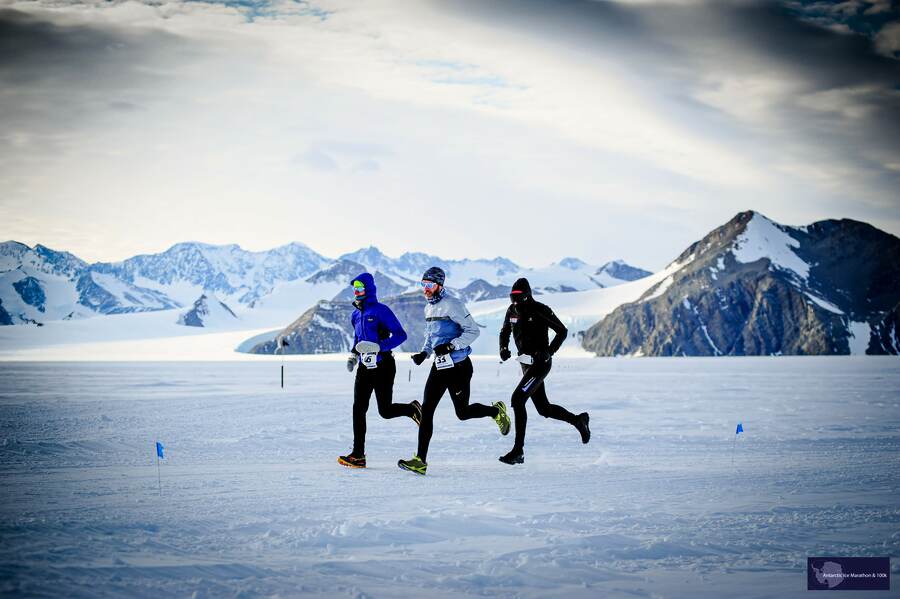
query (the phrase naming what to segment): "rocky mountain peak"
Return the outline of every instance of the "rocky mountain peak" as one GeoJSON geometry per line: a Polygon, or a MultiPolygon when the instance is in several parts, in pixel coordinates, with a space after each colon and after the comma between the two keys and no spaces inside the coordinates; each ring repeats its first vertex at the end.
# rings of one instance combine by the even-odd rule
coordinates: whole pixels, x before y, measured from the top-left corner
{"type": "Polygon", "coordinates": [[[896,318],[891,311],[900,299],[900,239],[856,221],[823,221],[804,227],[790,227],[779,224],[755,211],[742,212],[689,247],[666,270],[670,272],[635,302],[621,305],[585,333],[584,346],[603,355],[630,354],[659,355],[845,354],[854,351],[880,352],[891,345],[896,318]]]}

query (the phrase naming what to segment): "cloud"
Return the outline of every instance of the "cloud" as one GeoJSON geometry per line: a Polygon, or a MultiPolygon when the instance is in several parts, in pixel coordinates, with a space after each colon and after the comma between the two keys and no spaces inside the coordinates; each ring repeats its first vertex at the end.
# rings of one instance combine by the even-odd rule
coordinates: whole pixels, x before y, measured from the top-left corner
{"type": "Polygon", "coordinates": [[[865,9],[864,14],[868,16],[883,14],[888,14],[892,12],[892,0],[868,0],[866,3],[870,5],[865,9]]]}
{"type": "MultiPolygon", "coordinates": [[[[660,126],[651,118],[652,130],[663,135],[675,122],[686,124],[686,139],[707,145],[706,151],[689,153],[693,160],[706,158],[717,149],[743,160],[744,169],[730,162],[708,162],[736,177],[742,171],[766,185],[775,183],[759,171],[772,173],[782,158],[791,163],[811,162],[826,169],[833,165],[835,175],[821,191],[867,196],[881,204],[897,201],[895,172],[890,168],[900,150],[900,63],[879,53],[870,36],[849,33],[848,21],[863,30],[859,15],[875,5],[867,2],[822,3],[724,2],[653,3],[649,2],[573,2],[561,4],[534,0],[523,2],[470,3],[466,8],[497,25],[529,31],[553,40],[549,49],[557,53],[560,45],[592,57],[613,56],[621,71],[629,74],[627,86],[656,92],[645,113],[666,114],[668,127],[660,126]],[[761,159],[752,149],[779,147],[783,152],[762,159],[767,166],[750,168],[761,159]],[[827,28],[809,21],[814,14],[826,20],[827,28]],[[727,119],[704,113],[703,107],[712,108],[727,119]]],[[[615,115],[634,133],[640,115],[615,115]]],[[[687,144],[667,144],[667,151],[683,151],[687,144]]],[[[868,24],[875,28],[881,21],[869,19],[868,24]]],[[[889,40],[893,29],[886,29],[884,40],[889,40]]],[[[597,57],[595,65],[602,69],[603,61],[597,57]]],[[[692,172],[674,165],[680,173],[692,172]]],[[[812,184],[824,184],[819,176],[812,184]]]]}
{"type": "MultiPolygon", "coordinates": [[[[299,239],[328,254],[354,249],[343,234],[349,222],[388,252],[401,253],[412,246],[396,230],[415,231],[419,222],[439,221],[455,233],[432,240],[428,251],[456,256],[511,252],[522,263],[537,262],[549,246],[596,261],[620,257],[627,246],[643,264],[660,265],[706,229],[750,205],[784,221],[801,223],[825,216],[853,216],[899,231],[897,61],[885,55],[894,31],[885,25],[878,38],[863,34],[859,18],[879,5],[868,1],[816,9],[812,4],[726,1],[626,2],[533,0],[447,3],[338,0],[315,2],[17,2],[4,0],[13,8],[0,12],[0,73],[5,109],[1,112],[0,211],[28,214],[36,231],[41,223],[63,223],[105,234],[73,236],[125,248],[131,239],[143,252],[190,237],[262,247],[299,239]],[[533,247],[523,245],[516,232],[546,222],[547,240],[533,247]],[[360,222],[359,198],[384,207],[360,222]]],[[[100,246],[80,254],[108,259],[100,246]]],[[[78,250],[60,240],[32,239],[78,250]]],[[[883,24],[881,9],[866,23],[883,24]]]]}
{"type": "Polygon", "coordinates": [[[894,21],[884,26],[875,38],[876,47],[880,52],[886,56],[894,58],[900,58],[900,21],[894,21]]]}
{"type": "Polygon", "coordinates": [[[295,159],[295,162],[322,172],[340,172],[345,173],[372,172],[380,170],[381,166],[376,157],[386,158],[392,155],[391,149],[377,144],[340,141],[316,141],[295,159]]]}
{"type": "Polygon", "coordinates": [[[338,164],[331,156],[319,148],[312,148],[300,157],[298,161],[318,170],[325,171],[334,171],[338,170],[338,164]]]}
{"type": "Polygon", "coordinates": [[[176,35],[154,29],[133,31],[120,26],[97,25],[62,16],[51,20],[17,10],[0,9],[0,86],[3,90],[4,108],[0,114],[0,151],[6,153],[14,146],[20,154],[24,146],[51,147],[56,154],[72,151],[71,134],[106,119],[107,111],[128,112],[158,100],[153,90],[166,88],[173,83],[172,73],[157,66],[169,62],[180,65],[202,53],[202,47],[176,35]]]}

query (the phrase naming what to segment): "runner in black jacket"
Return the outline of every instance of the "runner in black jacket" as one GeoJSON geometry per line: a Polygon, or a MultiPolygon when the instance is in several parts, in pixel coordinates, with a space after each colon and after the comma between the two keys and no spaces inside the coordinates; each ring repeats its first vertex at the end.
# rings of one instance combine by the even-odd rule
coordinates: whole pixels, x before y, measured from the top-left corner
{"type": "Polygon", "coordinates": [[[522,364],[523,376],[512,395],[511,400],[515,418],[515,444],[509,453],[499,458],[504,463],[515,464],[524,462],[524,442],[527,418],[525,404],[530,396],[540,416],[569,422],[580,432],[583,444],[590,440],[589,415],[585,412],[576,416],[561,406],[550,403],[545,391],[544,380],[552,368],[552,356],[560,347],[567,336],[568,330],[548,306],[533,299],[529,282],[523,277],[514,282],[510,295],[511,304],[507,311],[500,333],[500,357],[502,361],[508,360],[512,355],[509,349],[510,334],[512,334],[519,355],[530,355],[533,361],[530,365],[522,364]],[[555,332],[553,342],[549,341],[549,329],[555,332]]]}

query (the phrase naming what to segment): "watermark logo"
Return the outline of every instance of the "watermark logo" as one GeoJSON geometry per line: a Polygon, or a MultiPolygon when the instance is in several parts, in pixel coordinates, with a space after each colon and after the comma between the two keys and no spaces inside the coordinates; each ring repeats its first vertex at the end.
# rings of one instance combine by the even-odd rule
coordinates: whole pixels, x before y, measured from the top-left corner
{"type": "Polygon", "coordinates": [[[807,562],[807,576],[808,590],[890,590],[890,557],[808,557],[807,562]]]}

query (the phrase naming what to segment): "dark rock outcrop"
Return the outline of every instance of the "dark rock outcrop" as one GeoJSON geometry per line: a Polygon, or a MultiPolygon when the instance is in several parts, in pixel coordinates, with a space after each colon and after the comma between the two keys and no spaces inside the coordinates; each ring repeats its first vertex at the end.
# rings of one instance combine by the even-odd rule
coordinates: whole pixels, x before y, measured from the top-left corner
{"type": "Polygon", "coordinates": [[[3,305],[2,300],[0,300],[0,326],[12,325],[14,324],[10,315],[4,308],[3,305]]]}
{"type": "Polygon", "coordinates": [[[28,276],[14,283],[13,286],[25,303],[34,307],[41,312],[45,312],[46,295],[42,286],[36,277],[28,276]]]}
{"type": "Polygon", "coordinates": [[[178,325],[197,327],[206,327],[223,324],[221,321],[226,320],[232,320],[238,318],[235,314],[226,304],[222,302],[212,293],[204,293],[193,303],[192,308],[180,316],[177,322],[178,325]]]}

